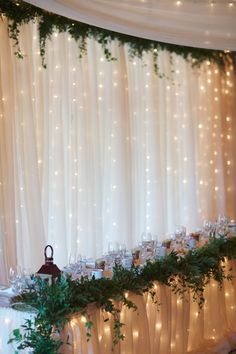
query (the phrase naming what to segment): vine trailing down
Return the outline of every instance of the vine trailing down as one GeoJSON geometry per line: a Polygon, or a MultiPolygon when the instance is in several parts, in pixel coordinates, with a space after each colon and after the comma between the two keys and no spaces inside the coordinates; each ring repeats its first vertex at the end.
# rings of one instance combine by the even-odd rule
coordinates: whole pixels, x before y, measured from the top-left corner
{"type": "Polygon", "coordinates": [[[103,49],[105,58],[109,61],[116,59],[110,50],[110,43],[115,40],[121,45],[127,44],[129,48],[129,54],[131,58],[135,57],[142,58],[144,53],[149,52],[153,53],[154,68],[156,73],[158,73],[158,67],[157,63],[158,51],[163,50],[167,50],[171,53],[175,53],[181,56],[190,62],[194,66],[199,66],[206,60],[216,64],[223,69],[229,64],[235,61],[235,53],[231,53],[223,51],[203,49],[176,45],[136,37],[100,28],[76,21],[51,13],[20,0],[0,0],[0,15],[5,16],[8,20],[8,29],[9,37],[14,40],[15,54],[20,58],[24,57],[19,45],[19,35],[21,25],[36,21],[38,25],[40,48],[40,52],[42,60],[42,65],[46,67],[45,59],[46,41],[51,38],[54,32],[66,32],[78,43],[79,57],[82,57],[86,52],[86,42],[87,38],[91,38],[100,43],[103,49]]]}
{"type": "Polygon", "coordinates": [[[86,325],[88,341],[91,335],[90,331],[93,324],[86,313],[88,304],[95,303],[105,314],[110,313],[114,320],[114,329],[113,346],[125,338],[122,332],[123,325],[120,320],[120,305],[136,310],[136,306],[126,295],[127,291],[139,295],[149,292],[153,300],[159,307],[158,294],[155,289],[155,281],[169,287],[177,296],[184,298],[185,294],[191,293],[194,301],[198,303],[200,311],[204,303],[204,289],[211,279],[217,281],[221,287],[224,279],[231,280],[232,276],[226,268],[225,258],[236,259],[236,237],[229,238],[222,237],[211,239],[208,244],[198,249],[191,250],[182,258],[174,251],[162,259],[157,259],[153,262],[148,261],[143,267],[132,267],[130,271],[117,265],[114,270],[112,279],[104,278],[99,279],[83,277],[78,280],[73,280],[68,276],[64,276],[53,285],[49,285],[37,279],[18,296],[13,299],[14,304],[22,303],[28,308],[34,309],[35,316],[27,320],[21,327],[14,330],[8,343],[15,343],[18,351],[27,348],[33,353],[38,354],[44,353],[51,354],[58,354],[63,342],[60,335],[68,322],[79,312],[87,317],[86,325]]]}

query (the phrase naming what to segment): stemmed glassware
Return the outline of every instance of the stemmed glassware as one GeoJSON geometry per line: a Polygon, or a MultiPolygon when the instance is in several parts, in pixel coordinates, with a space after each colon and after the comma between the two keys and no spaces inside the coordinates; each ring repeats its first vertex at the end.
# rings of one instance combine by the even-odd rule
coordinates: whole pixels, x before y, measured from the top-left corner
{"type": "Polygon", "coordinates": [[[13,292],[15,293],[19,293],[25,288],[26,288],[30,281],[30,270],[26,268],[21,268],[20,266],[16,267],[17,268],[11,267],[9,268],[8,279],[9,284],[11,287],[13,292]]]}
{"type": "Polygon", "coordinates": [[[204,220],[203,225],[203,230],[204,236],[208,238],[213,234],[215,227],[213,223],[208,220],[204,220]]]}
{"type": "Polygon", "coordinates": [[[15,283],[16,281],[16,272],[15,268],[11,267],[9,268],[8,279],[9,283],[12,287],[15,283]]]}
{"type": "Polygon", "coordinates": [[[142,264],[146,262],[146,260],[151,259],[153,259],[154,253],[155,243],[156,243],[151,233],[149,232],[142,232],[141,236],[140,253],[140,260],[142,264]]]}
{"type": "Polygon", "coordinates": [[[186,235],[186,228],[184,226],[180,226],[176,229],[175,234],[175,244],[176,250],[181,250],[184,246],[186,235]]]}
{"type": "Polygon", "coordinates": [[[81,276],[86,275],[85,273],[86,263],[86,259],[82,257],[82,255],[76,252],[70,252],[68,259],[68,264],[64,267],[64,271],[67,273],[71,274],[73,279],[76,279],[80,277],[81,276]]]}
{"type": "Polygon", "coordinates": [[[216,236],[220,236],[222,237],[227,235],[225,234],[227,234],[229,230],[228,229],[228,220],[226,216],[221,214],[219,214],[216,226],[216,236]]]}

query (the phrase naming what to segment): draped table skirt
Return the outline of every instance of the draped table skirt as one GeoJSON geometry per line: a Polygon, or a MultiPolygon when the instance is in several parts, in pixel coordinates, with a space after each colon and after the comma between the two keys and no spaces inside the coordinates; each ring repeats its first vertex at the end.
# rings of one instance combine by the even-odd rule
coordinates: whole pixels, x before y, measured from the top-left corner
{"type": "MultiPolygon", "coordinates": [[[[218,283],[212,280],[205,289],[205,302],[203,308],[199,311],[198,305],[191,299],[191,294],[187,294],[183,300],[178,297],[166,286],[155,284],[159,305],[154,304],[149,293],[142,296],[127,293],[128,298],[137,305],[138,310],[134,311],[125,307],[121,308],[121,322],[125,324],[122,329],[125,339],[116,345],[112,352],[113,330],[113,321],[109,314],[105,313],[93,305],[88,308],[87,317],[93,324],[91,331],[91,339],[87,341],[85,324],[86,320],[84,316],[76,315],[69,322],[64,331],[63,338],[69,338],[70,345],[65,343],[61,351],[64,354],[145,354],[190,354],[217,353],[226,354],[236,347],[236,280],[231,281],[225,280],[220,290],[218,283]],[[109,321],[103,321],[109,317],[109,321]]],[[[14,353],[14,348],[7,343],[11,331],[22,323],[24,318],[28,318],[29,314],[6,308],[0,308],[0,354],[14,353]]],[[[233,267],[232,274],[236,274],[236,262],[228,262],[228,266],[233,267]]]]}

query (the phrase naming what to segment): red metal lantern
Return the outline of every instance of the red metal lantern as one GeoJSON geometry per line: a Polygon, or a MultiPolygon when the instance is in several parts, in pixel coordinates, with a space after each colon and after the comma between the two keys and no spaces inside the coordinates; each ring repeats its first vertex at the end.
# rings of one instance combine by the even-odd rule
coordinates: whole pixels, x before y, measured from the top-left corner
{"type": "Polygon", "coordinates": [[[60,278],[61,272],[57,265],[53,263],[53,248],[51,245],[47,245],[44,250],[45,262],[45,264],[41,266],[41,267],[37,273],[40,277],[42,279],[50,284],[52,284],[54,283],[60,278]],[[51,255],[49,258],[47,255],[47,249],[50,248],[51,250],[51,255]]]}

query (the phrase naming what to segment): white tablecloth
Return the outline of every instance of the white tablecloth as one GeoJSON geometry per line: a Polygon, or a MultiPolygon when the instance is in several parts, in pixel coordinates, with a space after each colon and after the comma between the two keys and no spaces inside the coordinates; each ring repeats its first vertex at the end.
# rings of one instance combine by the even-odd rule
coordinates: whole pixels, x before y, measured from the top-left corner
{"type": "MultiPolygon", "coordinates": [[[[15,354],[15,349],[13,345],[11,344],[7,344],[13,330],[20,327],[20,325],[24,323],[24,320],[31,317],[31,315],[27,313],[14,310],[10,308],[1,307],[0,310],[0,353],[3,354],[15,354]]],[[[29,352],[25,350],[24,353],[25,353],[29,352]]]]}
{"type": "MultiPolygon", "coordinates": [[[[138,311],[129,310],[123,307],[121,314],[121,321],[125,324],[123,331],[127,338],[115,347],[113,354],[183,354],[187,353],[196,354],[211,353],[226,354],[236,346],[236,279],[234,282],[224,281],[223,289],[219,289],[218,284],[212,280],[205,290],[206,303],[199,313],[197,304],[192,301],[189,295],[186,300],[178,299],[168,287],[156,284],[156,288],[160,301],[159,312],[148,295],[140,296],[128,294],[131,300],[135,302],[138,307],[138,311]]],[[[78,316],[71,320],[65,331],[65,338],[69,334],[72,345],[64,345],[62,352],[68,354],[112,354],[112,321],[104,322],[104,313],[92,306],[88,311],[90,319],[93,323],[91,340],[87,342],[84,317],[78,316]]],[[[6,344],[11,331],[22,323],[27,314],[4,308],[0,308],[0,354],[14,353],[13,348],[6,344]]]]}

